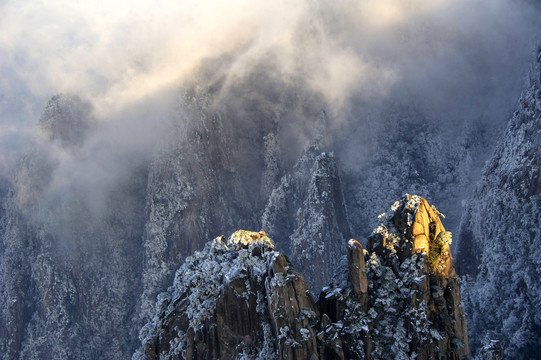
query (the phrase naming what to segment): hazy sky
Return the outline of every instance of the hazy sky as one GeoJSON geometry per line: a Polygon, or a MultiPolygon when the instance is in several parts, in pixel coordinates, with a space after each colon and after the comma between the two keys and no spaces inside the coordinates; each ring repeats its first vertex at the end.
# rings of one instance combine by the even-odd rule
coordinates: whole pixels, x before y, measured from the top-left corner
{"type": "MultiPolygon", "coordinates": [[[[313,90],[322,94],[331,108],[340,109],[353,99],[381,99],[397,92],[411,97],[441,112],[465,107],[455,103],[470,101],[476,95],[504,96],[524,80],[534,44],[540,33],[539,14],[532,6],[513,0],[348,0],[203,1],[119,0],[112,1],[5,0],[0,4],[0,161],[6,166],[31,133],[47,100],[57,93],[76,94],[91,102],[97,119],[109,121],[131,109],[139,108],[159,94],[175,88],[194,73],[203,60],[232,54],[234,60],[225,77],[232,82],[240,78],[261,58],[274,57],[279,63],[278,78],[300,78],[313,90]]],[[[467,104],[474,111],[479,111],[475,104],[467,104]]]]}

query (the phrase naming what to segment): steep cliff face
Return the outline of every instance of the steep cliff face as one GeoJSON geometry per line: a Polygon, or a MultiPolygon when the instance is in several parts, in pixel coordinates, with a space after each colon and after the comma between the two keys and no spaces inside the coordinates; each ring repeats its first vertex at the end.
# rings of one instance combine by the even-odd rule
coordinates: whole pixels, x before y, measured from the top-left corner
{"type": "Polygon", "coordinates": [[[245,106],[253,112],[245,115],[237,107],[229,109],[217,99],[221,87],[218,83],[217,88],[194,86],[183,92],[180,101],[180,117],[173,122],[169,136],[157,152],[150,166],[147,194],[147,217],[143,239],[145,255],[143,274],[142,319],[148,319],[157,293],[171,282],[175,271],[187,256],[200,249],[213,234],[230,232],[237,228],[258,228],[265,201],[280,175],[280,144],[276,134],[278,126],[276,115],[250,103],[250,98],[239,99],[240,107],[245,106]]]}
{"type": "MultiPolygon", "coordinates": [[[[287,173],[294,177],[299,169],[294,163],[306,162],[301,172],[306,179],[295,191],[295,212],[280,247],[304,257],[307,268],[316,262],[331,261],[342,248],[333,240],[346,238],[348,230],[337,162],[331,154],[310,150],[298,161],[305,146],[314,136],[304,119],[321,117],[320,112],[309,108],[295,109],[300,91],[267,85],[273,82],[258,73],[245,81],[265,84],[262,89],[251,89],[248,95],[242,85],[230,86],[224,94],[220,81],[207,87],[191,86],[182,92],[172,119],[163,119],[171,126],[152,155],[128,154],[109,162],[107,151],[100,153],[99,147],[120,149],[104,124],[94,122],[90,105],[77,97],[61,95],[55,97],[47,104],[40,121],[39,135],[23,156],[12,178],[1,186],[3,202],[0,223],[2,246],[0,251],[2,323],[0,327],[0,352],[5,359],[26,358],[124,358],[135,349],[131,333],[152,316],[155,296],[173,279],[175,271],[188,255],[201,248],[212,234],[230,232],[238,228],[259,228],[271,194],[287,173]],[[314,237],[295,237],[303,240],[290,248],[290,235],[300,229],[314,237]],[[291,135],[298,130],[304,134],[306,141],[291,135]],[[107,181],[95,182],[102,174],[107,181]],[[113,144],[102,144],[112,138],[113,144]]],[[[320,283],[328,278],[313,269],[314,278],[320,283]]]]}
{"type": "Polygon", "coordinates": [[[232,359],[241,357],[251,359],[384,359],[391,358],[432,359],[436,358],[461,359],[469,355],[468,338],[458,282],[449,248],[450,236],[442,226],[437,212],[423,198],[406,195],[393,206],[393,213],[386,217],[370,239],[368,253],[356,240],[349,240],[347,247],[348,265],[337,273],[336,280],[323,290],[316,305],[304,280],[292,267],[286,257],[274,250],[273,244],[264,233],[237,231],[226,241],[225,237],[220,237],[207,244],[202,252],[197,252],[176,272],[174,285],[158,296],[155,316],[140,332],[141,348],[134,354],[134,359],[232,359]]]}
{"type": "Polygon", "coordinates": [[[458,259],[457,268],[460,274],[468,276],[465,291],[465,305],[472,333],[472,346],[479,349],[485,336],[491,339],[499,339],[506,357],[516,359],[537,358],[541,340],[541,295],[539,283],[541,272],[541,172],[541,46],[537,52],[537,62],[530,75],[530,87],[522,96],[518,108],[509,124],[503,139],[485,168],[480,182],[463,218],[458,246],[458,259]]]}
{"type": "Polygon", "coordinates": [[[132,292],[138,288],[139,247],[142,230],[143,212],[142,173],[117,185],[108,195],[104,206],[107,210],[98,217],[94,214],[82,189],[64,186],[55,173],[61,161],[68,159],[80,160],[80,148],[93,125],[88,106],[77,98],[58,96],[51,100],[42,118],[43,130],[47,136],[38,139],[22,158],[12,180],[13,185],[3,205],[0,264],[0,305],[2,309],[0,327],[0,352],[3,359],[67,359],[120,358],[133,348],[133,342],[120,334],[133,332],[136,325],[129,314],[134,312],[137,297],[132,292]]]}
{"type": "Polygon", "coordinates": [[[277,245],[294,259],[297,269],[304,274],[310,287],[316,292],[329,282],[332,272],[338,265],[341,254],[346,250],[344,245],[349,237],[350,232],[343,194],[342,184],[336,161],[332,153],[322,152],[320,146],[316,144],[311,146],[297,162],[292,171],[284,176],[277,187],[271,193],[262,218],[262,227],[268,231],[275,239],[279,239],[277,245]]]}
{"type": "MultiPolygon", "coordinates": [[[[173,122],[169,136],[157,152],[150,166],[146,200],[147,218],[145,223],[142,309],[141,318],[149,320],[157,293],[171,282],[175,271],[187,256],[202,248],[207,240],[217,233],[228,233],[240,228],[263,228],[274,238],[281,240],[276,246],[289,256],[298,258],[297,268],[307,275],[309,286],[318,289],[328,281],[330,272],[344,248],[344,241],[349,235],[349,227],[337,161],[333,155],[324,151],[322,145],[314,145],[303,150],[305,143],[291,138],[291,126],[301,130],[304,116],[314,116],[315,122],[324,122],[324,116],[316,113],[300,113],[284,94],[290,94],[286,88],[277,93],[265,89],[246,94],[240,89],[228,89],[228,94],[220,93],[222,84],[217,82],[214,87],[194,86],[183,92],[180,101],[180,117],[173,122]],[[300,119],[290,119],[276,109],[289,109],[300,119]],[[237,98],[237,91],[244,95],[237,98]]],[[[306,130],[307,143],[313,142],[311,132],[306,130]]],[[[273,80],[257,79],[267,83],[273,80]]]]}
{"type": "MultiPolygon", "coordinates": [[[[236,214],[236,206],[227,212],[224,205],[232,202],[225,198],[234,194],[226,189],[233,186],[235,171],[232,164],[231,134],[221,116],[210,107],[211,96],[203,88],[198,92],[187,92],[184,96],[186,117],[192,117],[196,121],[174,124],[172,133],[153,161],[150,167],[147,194],[147,218],[143,240],[145,253],[143,276],[142,316],[148,316],[158,290],[170,282],[175,269],[180,265],[183,259],[201,247],[211,230],[221,232],[233,226],[233,214],[239,219],[244,219],[244,214],[236,214]]],[[[240,193],[237,198],[242,201],[240,193]]]]}

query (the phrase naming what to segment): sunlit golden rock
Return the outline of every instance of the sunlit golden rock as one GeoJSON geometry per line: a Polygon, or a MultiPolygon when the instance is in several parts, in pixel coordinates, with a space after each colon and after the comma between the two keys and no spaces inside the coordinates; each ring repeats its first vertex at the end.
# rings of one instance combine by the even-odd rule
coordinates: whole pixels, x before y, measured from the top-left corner
{"type": "Polygon", "coordinates": [[[414,243],[413,252],[427,254],[429,259],[429,264],[432,271],[440,275],[449,277],[456,275],[450,250],[451,237],[450,232],[445,231],[445,229],[436,210],[427,203],[426,199],[419,197],[420,201],[415,215],[415,219],[412,228],[412,232],[414,243]]]}
{"type": "MultiPolygon", "coordinates": [[[[421,360],[440,358],[461,360],[470,356],[466,322],[461,300],[459,279],[456,275],[450,250],[451,233],[446,231],[439,218],[444,216],[420,196],[405,194],[391,208],[391,212],[380,215],[381,222],[371,235],[367,244],[366,271],[369,285],[368,289],[369,303],[378,314],[387,314],[389,306],[398,313],[411,314],[415,312],[424,314],[421,317],[429,322],[431,334],[436,334],[435,338],[423,338],[416,335],[423,331],[423,326],[417,328],[414,335],[409,338],[409,349],[415,349],[416,359],[421,360]],[[399,284],[399,291],[410,294],[410,301],[399,310],[394,308],[402,300],[395,297],[397,290],[388,284],[399,284]],[[382,299],[387,299],[388,303],[381,303],[382,299]]],[[[340,295],[334,295],[332,289],[323,294],[325,308],[338,314],[346,313],[347,306],[340,302],[340,295]]],[[[383,331],[388,324],[398,321],[391,315],[383,315],[374,322],[374,331],[383,331]],[[381,320],[387,325],[381,327],[381,320]]],[[[375,343],[382,340],[372,337],[369,327],[363,343],[368,344],[371,338],[375,343]]],[[[384,358],[392,358],[390,351],[384,358]]],[[[370,348],[364,351],[370,354],[370,348]]],[[[412,318],[405,320],[411,322],[412,318]]]]}
{"type": "Polygon", "coordinates": [[[251,244],[263,244],[268,246],[274,249],[274,244],[266,234],[264,231],[257,232],[244,230],[238,230],[232,234],[228,241],[228,246],[236,247],[241,248],[247,248],[251,244]]]}

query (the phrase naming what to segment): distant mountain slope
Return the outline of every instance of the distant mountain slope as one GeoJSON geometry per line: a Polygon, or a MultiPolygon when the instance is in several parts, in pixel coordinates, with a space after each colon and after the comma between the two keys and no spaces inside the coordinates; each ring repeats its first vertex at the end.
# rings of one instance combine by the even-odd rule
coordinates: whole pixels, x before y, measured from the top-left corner
{"type": "Polygon", "coordinates": [[[269,232],[274,238],[279,239],[278,247],[294,259],[298,270],[303,273],[312,291],[317,294],[323,286],[331,280],[332,274],[339,264],[339,260],[345,250],[346,241],[350,236],[350,227],[345,204],[342,181],[334,154],[321,151],[320,145],[314,144],[307,149],[294,166],[290,172],[283,176],[278,186],[272,191],[262,217],[262,228],[269,232]]]}
{"type": "Polygon", "coordinates": [[[36,140],[21,159],[12,180],[12,186],[3,203],[0,241],[0,359],[108,359],[121,358],[134,347],[133,342],[126,337],[138,325],[133,316],[138,298],[133,292],[138,290],[141,256],[140,242],[143,222],[145,173],[144,169],[118,183],[108,192],[103,204],[104,211],[97,217],[92,208],[84,184],[64,182],[55,172],[61,161],[81,162],[80,147],[93,124],[88,105],[76,97],[61,95],[53,98],[48,104],[40,122],[45,136],[36,140]]]}
{"type": "MultiPolygon", "coordinates": [[[[45,106],[36,140],[25,151],[11,177],[0,185],[3,206],[0,212],[0,353],[5,359],[28,358],[93,358],[114,359],[128,357],[136,345],[132,334],[151,317],[156,296],[166,288],[187,256],[203,248],[209,237],[241,228],[264,230],[277,241],[276,248],[290,258],[315,294],[331,279],[333,269],[344,265],[339,260],[345,251],[346,241],[353,232],[364,245],[379,214],[404,191],[418,192],[437,203],[450,218],[458,218],[462,197],[475,178],[470,171],[483,156],[477,151],[484,125],[470,124],[456,131],[468,135],[455,140],[446,138],[436,114],[428,117],[408,104],[386,107],[370,120],[357,107],[347,115],[324,111],[330,105],[299,81],[280,81],[271,62],[255,65],[254,70],[231,82],[221,76],[217,62],[210,61],[204,75],[174,92],[176,99],[166,115],[150,113],[149,128],[159,122],[167,131],[150,132],[151,146],[125,145],[142,134],[114,128],[127,125],[95,121],[90,105],[75,96],[56,96],[45,106]]],[[[128,118],[127,127],[137,127],[137,119],[128,118]]],[[[485,139],[488,148],[492,139],[485,139]]]]}
{"type": "Polygon", "coordinates": [[[541,235],[541,45],[537,51],[537,61],[530,75],[530,86],[524,93],[503,137],[492,158],[485,167],[482,178],[464,215],[457,247],[457,270],[468,277],[464,290],[464,301],[468,317],[472,347],[479,348],[485,337],[501,340],[506,357],[512,359],[529,359],[538,358],[541,345],[541,235]]]}

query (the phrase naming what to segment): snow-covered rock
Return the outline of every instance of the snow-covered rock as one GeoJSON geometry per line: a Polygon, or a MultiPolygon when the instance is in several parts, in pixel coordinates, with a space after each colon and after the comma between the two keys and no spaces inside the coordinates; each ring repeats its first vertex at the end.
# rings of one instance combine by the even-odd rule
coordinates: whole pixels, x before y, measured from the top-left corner
{"type": "Polygon", "coordinates": [[[173,286],[158,296],[154,318],[142,328],[140,335],[141,345],[132,359],[344,359],[431,359],[443,357],[458,360],[469,355],[468,339],[459,286],[448,248],[438,243],[438,236],[445,232],[435,209],[429,206],[423,198],[406,195],[393,206],[394,213],[383,220],[370,239],[368,253],[354,240],[348,241],[349,266],[345,267],[346,276],[338,275],[329,287],[324,288],[316,305],[302,276],[294,270],[286,257],[275,250],[272,242],[264,233],[239,230],[228,238],[221,236],[206,244],[203,250],[196,252],[177,270],[173,286]],[[426,231],[412,235],[414,224],[424,223],[419,219],[428,220],[430,224],[426,231]],[[423,236],[428,240],[424,249],[414,247],[415,240],[423,236]],[[449,261],[429,262],[429,254],[435,253],[449,261]]]}
{"type": "Polygon", "coordinates": [[[541,344],[541,286],[539,282],[541,274],[541,45],[537,52],[537,61],[530,75],[530,88],[525,91],[501,141],[492,158],[486,165],[480,182],[463,218],[457,249],[457,270],[467,278],[464,288],[464,302],[471,331],[472,348],[480,349],[486,338],[500,340],[505,358],[520,359],[536,358],[541,344]]]}
{"type": "Polygon", "coordinates": [[[271,193],[262,218],[262,227],[278,241],[277,245],[295,259],[296,268],[304,274],[310,287],[316,292],[329,282],[332,272],[338,265],[340,257],[344,254],[346,241],[349,237],[350,231],[340,175],[334,154],[323,152],[319,144],[315,143],[308,148],[289,173],[284,176],[277,187],[271,193]]]}
{"type": "MultiPolygon", "coordinates": [[[[446,232],[436,211],[422,197],[405,195],[393,205],[390,213],[380,216],[381,223],[374,231],[368,242],[368,248],[365,254],[366,276],[355,275],[362,266],[355,266],[350,262],[348,277],[337,275],[331,285],[322,291],[318,304],[321,311],[327,314],[333,322],[343,324],[339,329],[346,358],[353,359],[424,359],[445,358],[458,360],[469,355],[467,327],[461,302],[459,279],[455,274],[449,248],[438,243],[438,235],[446,232]],[[431,261],[430,256],[435,256],[435,252],[446,261],[431,261]],[[420,230],[417,224],[426,223],[427,228],[420,230]],[[367,295],[363,294],[362,289],[367,281],[367,295]],[[356,285],[351,281],[360,281],[356,285]]],[[[363,249],[354,239],[348,249],[363,249]]]]}
{"type": "Polygon", "coordinates": [[[302,277],[295,272],[285,256],[275,251],[272,241],[262,233],[240,230],[232,234],[226,244],[224,235],[207,243],[203,250],[195,252],[176,272],[174,284],[166,292],[159,295],[154,319],[142,328],[140,335],[142,346],[134,355],[133,359],[279,359],[283,358],[302,359],[321,358],[344,359],[339,338],[334,338],[330,323],[324,324],[308,288],[302,277]]]}
{"type": "Polygon", "coordinates": [[[71,187],[52,184],[62,179],[55,173],[61,161],[68,159],[76,163],[85,163],[80,150],[92,122],[90,106],[75,97],[57,95],[47,105],[40,123],[41,129],[47,136],[38,137],[22,157],[11,179],[11,186],[2,204],[0,242],[0,359],[109,359],[122,358],[133,351],[135,330],[139,326],[134,318],[139,292],[139,278],[136,273],[141,261],[140,239],[142,235],[144,207],[145,172],[132,174],[107,192],[103,211],[99,217],[90,210],[87,194],[75,182],[71,187]]]}

